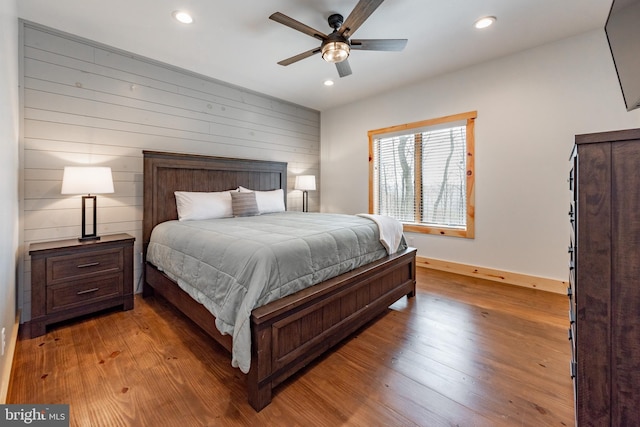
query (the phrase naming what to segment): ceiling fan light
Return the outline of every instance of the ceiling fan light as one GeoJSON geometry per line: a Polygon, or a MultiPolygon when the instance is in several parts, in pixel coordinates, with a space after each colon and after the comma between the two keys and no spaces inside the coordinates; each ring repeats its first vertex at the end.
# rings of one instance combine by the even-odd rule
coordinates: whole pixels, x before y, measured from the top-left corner
{"type": "Polygon", "coordinates": [[[350,48],[347,42],[340,41],[331,41],[333,42],[328,42],[323,45],[321,50],[323,59],[328,62],[334,63],[338,63],[343,61],[347,59],[350,52],[350,48]]]}

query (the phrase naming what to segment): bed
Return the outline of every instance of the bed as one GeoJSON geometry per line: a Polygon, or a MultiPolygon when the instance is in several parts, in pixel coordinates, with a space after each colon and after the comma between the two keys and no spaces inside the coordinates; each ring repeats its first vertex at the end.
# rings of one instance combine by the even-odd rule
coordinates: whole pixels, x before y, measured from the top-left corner
{"type": "MultiPolygon", "coordinates": [[[[254,309],[250,313],[250,368],[247,374],[248,401],[257,412],[270,403],[275,387],[348,336],[387,310],[388,306],[404,296],[411,297],[415,295],[415,249],[407,248],[402,250],[254,309]]],[[[146,260],[151,234],[156,225],[178,219],[174,191],[205,192],[223,191],[241,186],[262,191],[287,189],[287,163],[148,151],[144,151],[144,188],[143,249],[146,260]]],[[[210,311],[184,291],[170,276],[149,262],[145,262],[143,296],[157,294],[165,298],[228,350],[232,352],[233,344],[231,335],[222,335],[215,326],[215,318],[210,311]]]]}

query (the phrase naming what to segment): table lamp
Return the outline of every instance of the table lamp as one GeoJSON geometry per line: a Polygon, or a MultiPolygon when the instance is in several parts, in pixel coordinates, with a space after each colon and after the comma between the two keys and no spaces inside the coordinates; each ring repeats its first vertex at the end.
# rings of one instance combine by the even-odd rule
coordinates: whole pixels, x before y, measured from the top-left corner
{"type": "Polygon", "coordinates": [[[316,183],[314,175],[300,175],[296,177],[294,188],[296,190],[303,190],[303,212],[308,212],[308,191],[316,191],[316,183]]]}
{"type": "Polygon", "coordinates": [[[97,199],[96,194],[114,193],[114,189],[111,168],[107,167],[65,167],[63,176],[61,194],[83,194],[82,199],[82,235],[79,239],[80,241],[93,240],[99,240],[100,238],[97,234],[97,214],[96,205],[97,199]],[[93,228],[91,232],[87,232],[86,212],[88,200],[93,209],[93,228]]]}

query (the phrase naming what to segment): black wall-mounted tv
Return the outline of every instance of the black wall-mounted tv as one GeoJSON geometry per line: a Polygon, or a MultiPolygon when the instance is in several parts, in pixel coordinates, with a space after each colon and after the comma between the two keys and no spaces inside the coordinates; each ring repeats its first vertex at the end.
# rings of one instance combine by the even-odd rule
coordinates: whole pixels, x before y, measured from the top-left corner
{"type": "Polygon", "coordinates": [[[605,31],[623,95],[627,111],[633,110],[640,107],[640,0],[613,0],[609,15],[605,27],[605,31]]]}

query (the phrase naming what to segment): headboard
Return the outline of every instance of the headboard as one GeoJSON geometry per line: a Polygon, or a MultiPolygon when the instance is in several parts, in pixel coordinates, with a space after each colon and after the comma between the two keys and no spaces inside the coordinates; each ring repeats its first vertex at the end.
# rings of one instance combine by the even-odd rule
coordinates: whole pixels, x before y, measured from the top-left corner
{"type": "Polygon", "coordinates": [[[162,222],[178,218],[174,191],[195,191],[210,192],[234,189],[240,186],[256,190],[265,190],[284,189],[286,205],[287,173],[287,162],[279,162],[229,158],[151,151],[143,151],[144,163],[143,249],[145,253],[153,227],[162,222]]]}

